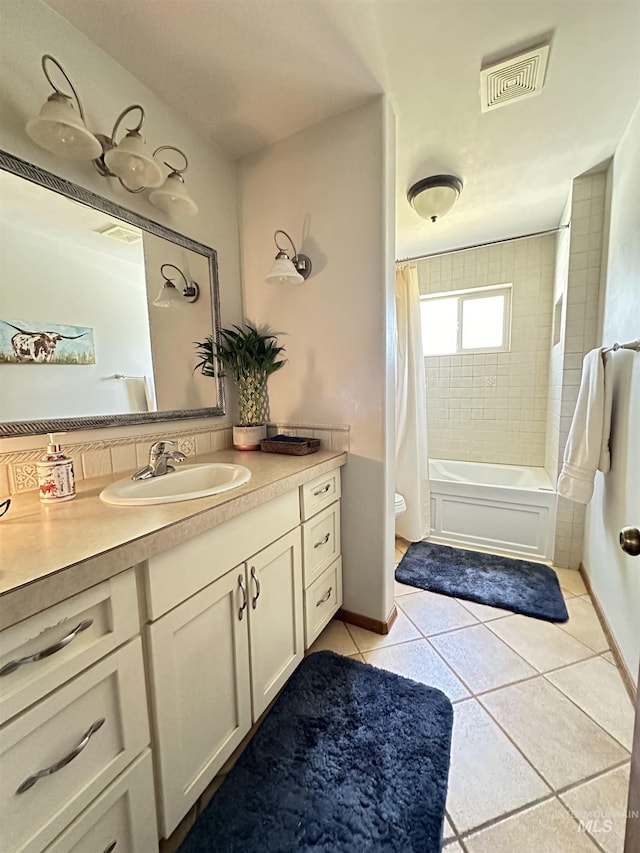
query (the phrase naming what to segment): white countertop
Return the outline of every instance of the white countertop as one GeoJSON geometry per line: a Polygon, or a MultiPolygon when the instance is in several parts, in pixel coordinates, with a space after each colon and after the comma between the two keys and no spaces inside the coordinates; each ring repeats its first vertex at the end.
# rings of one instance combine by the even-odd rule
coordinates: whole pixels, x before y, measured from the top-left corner
{"type": "Polygon", "coordinates": [[[188,460],[196,462],[231,462],[244,465],[253,472],[250,482],[229,492],[198,499],[157,505],[121,507],[106,504],[98,498],[106,484],[128,477],[132,472],[123,472],[77,483],[77,498],[57,505],[43,505],[35,491],[14,496],[9,511],[0,521],[0,630],[48,606],[194,536],[233,518],[345,463],[346,453],[325,450],[304,456],[297,456],[225,450],[188,460]]]}

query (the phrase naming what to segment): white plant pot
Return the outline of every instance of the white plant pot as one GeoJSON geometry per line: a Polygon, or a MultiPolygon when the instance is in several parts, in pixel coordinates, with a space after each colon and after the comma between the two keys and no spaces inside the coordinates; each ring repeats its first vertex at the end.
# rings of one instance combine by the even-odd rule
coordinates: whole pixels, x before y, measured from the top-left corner
{"type": "Polygon", "coordinates": [[[266,437],[266,424],[256,426],[233,426],[233,446],[235,450],[260,450],[260,441],[266,437]]]}

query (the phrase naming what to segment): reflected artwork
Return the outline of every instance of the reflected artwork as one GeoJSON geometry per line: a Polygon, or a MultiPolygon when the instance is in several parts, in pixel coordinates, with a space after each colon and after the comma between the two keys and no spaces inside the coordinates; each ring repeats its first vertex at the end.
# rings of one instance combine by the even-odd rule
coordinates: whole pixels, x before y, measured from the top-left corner
{"type": "Polygon", "coordinates": [[[0,319],[0,363],[9,364],[37,364],[86,365],[95,364],[95,350],[93,329],[89,327],[48,323],[38,321],[14,320],[0,319]]]}

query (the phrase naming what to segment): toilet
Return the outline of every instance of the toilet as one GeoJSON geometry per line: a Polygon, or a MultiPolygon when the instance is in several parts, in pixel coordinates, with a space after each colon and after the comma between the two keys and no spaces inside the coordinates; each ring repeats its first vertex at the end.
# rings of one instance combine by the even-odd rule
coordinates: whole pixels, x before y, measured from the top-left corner
{"type": "Polygon", "coordinates": [[[395,516],[396,520],[404,513],[406,509],[406,505],[404,497],[400,493],[395,493],[395,516]]]}

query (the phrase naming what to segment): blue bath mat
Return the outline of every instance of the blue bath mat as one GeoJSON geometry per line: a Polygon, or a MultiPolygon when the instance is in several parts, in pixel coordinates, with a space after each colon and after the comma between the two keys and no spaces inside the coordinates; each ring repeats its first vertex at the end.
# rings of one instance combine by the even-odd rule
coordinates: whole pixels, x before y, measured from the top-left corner
{"type": "Polygon", "coordinates": [[[569,617],[557,577],[553,569],[540,564],[440,545],[423,541],[411,544],[396,570],[395,577],[399,582],[430,591],[509,610],[515,613],[555,622],[566,622],[569,617]]]}
{"type": "Polygon", "coordinates": [[[438,853],[441,849],[453,715],[451,703],[439,690],[330,652],[318,652],[303,661],[240,758],[179,849],[179,853],[362,853],[438,853]]]}

